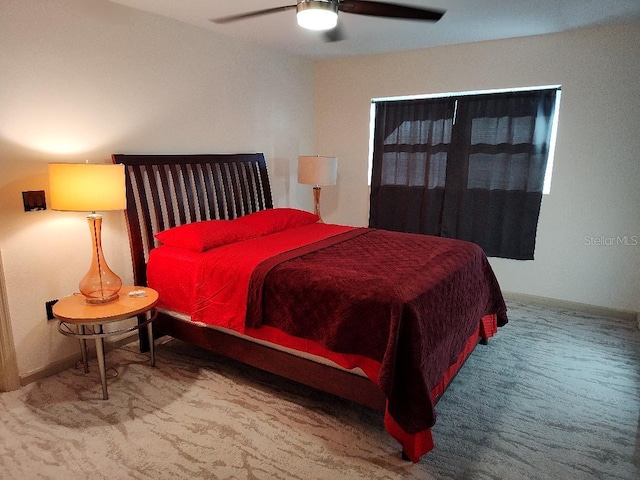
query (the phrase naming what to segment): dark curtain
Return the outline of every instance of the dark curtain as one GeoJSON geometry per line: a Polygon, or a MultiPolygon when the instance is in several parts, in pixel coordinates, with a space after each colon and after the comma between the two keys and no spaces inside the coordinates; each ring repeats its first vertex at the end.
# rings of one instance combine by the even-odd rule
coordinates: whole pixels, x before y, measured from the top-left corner
{"type": "Polygon", "coordinates": [[[407,232],[439,235],[444,193],[448,151],[450,144],[455,102],[449,99],[417,100],[381,103],[376,106],[374,145],[370,203],[370,227],[407,232]]]}
{"type": "Polygon", "coordinates": [[[388,102],[376,106],[370,223],[372,227],[437,235],[471,241],[480,245],[488,256],[533,260],[535,241],[555,105],[556,89],[470,96],[447,99],[388,102]],[[426,135],[434,129],[423,128],[442,123],[444,135],[426,135]]]}

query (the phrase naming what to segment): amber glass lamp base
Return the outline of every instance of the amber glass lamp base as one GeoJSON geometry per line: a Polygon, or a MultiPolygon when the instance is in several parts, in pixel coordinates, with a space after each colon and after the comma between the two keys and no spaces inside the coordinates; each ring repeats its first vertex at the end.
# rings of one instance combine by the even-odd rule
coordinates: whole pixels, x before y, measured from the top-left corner
{"type": "Polygon", "coordinates": [[[101,243],[101,235],[102,215],[93,213],[87,216],[92,239],[92,262],[89,270],[80,282],[79,287],[81,293],[89,304],[102,304],[111,302],[118,299],[122,283],[121,279],[109,268],[103,254],[101,243]]]}

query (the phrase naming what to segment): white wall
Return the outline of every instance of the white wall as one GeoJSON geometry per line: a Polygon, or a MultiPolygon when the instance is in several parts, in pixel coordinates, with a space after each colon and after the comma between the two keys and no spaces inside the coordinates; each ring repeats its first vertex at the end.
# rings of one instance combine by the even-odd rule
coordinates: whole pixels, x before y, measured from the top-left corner
{"type": "MultiPolygon", "coordinates": [[[[26,376],[79,351],[77,342],[58,334],[55,322],[46,322],[45,301],[71,294],[89,266],[89,232],[84,215],[70,212],[23,212],[21,191],[48,189],[47,162],[110,161],[111,153],[173,153],[264,152],[268,161],[275,205],[295,205],[297,155],[314,150],[314,66],[311,62],[239,43],[213,33],[158,16],[140,12],[103,0],[3,0],[0,12],[0,244],[3,255],[8,299],[20,375],[26,376]]],[[[104,217],[103,244],[108,263],[127,283],[133,281],[123,212],[108,212],[104,217]]]]}
{"type": "Polygon", "coordinates": [[[317,87],[317,145],[319,153],[339,156],[339,181],[322,202],[326,221],[366,226],[368,219],[368,196],[367,177],[369,102],[374,97],[562,84],[562,96],[555,166],[551,193],[543,199],[534,261],[491,260],[503,290],[623,310],[640,311],[640,106],[638,91],[640,72],[640,22],[623,25],[586,29],[567,33],[445,47],[410,52],[326,61],[318,64],[317,87]],[[596,246],[590,237],[626,237],[634,245],[596,246]]]}

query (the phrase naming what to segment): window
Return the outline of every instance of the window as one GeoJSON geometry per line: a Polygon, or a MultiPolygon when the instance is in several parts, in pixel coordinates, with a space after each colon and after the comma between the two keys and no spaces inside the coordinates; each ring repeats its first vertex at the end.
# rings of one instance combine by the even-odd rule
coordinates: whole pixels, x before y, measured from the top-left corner
{"type": "Polygon", "coordinates": [[[472,241],[483,247],[487,255],[520,259],[533,259],[536,230],[543,190],[549,179],[547,167],[553,148],[560,87],[396,100],[374,100],[375,115],[372,151],[370,227],[429,234],[472,241]]]}

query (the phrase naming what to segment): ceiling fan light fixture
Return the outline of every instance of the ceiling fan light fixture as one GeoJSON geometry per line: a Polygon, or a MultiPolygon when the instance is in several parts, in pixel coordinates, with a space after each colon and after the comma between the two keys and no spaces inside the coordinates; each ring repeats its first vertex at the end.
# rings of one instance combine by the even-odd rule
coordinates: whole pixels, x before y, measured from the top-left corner
{"type": "Polygon", "coordinates": [[[320,31],[333,29],[337,26],[338,16],[338,2],[331,0],[302,0],[297,2],[297,22],[299,26],[306,29],[320,31]]]}

